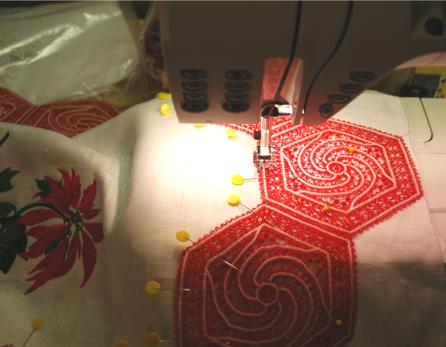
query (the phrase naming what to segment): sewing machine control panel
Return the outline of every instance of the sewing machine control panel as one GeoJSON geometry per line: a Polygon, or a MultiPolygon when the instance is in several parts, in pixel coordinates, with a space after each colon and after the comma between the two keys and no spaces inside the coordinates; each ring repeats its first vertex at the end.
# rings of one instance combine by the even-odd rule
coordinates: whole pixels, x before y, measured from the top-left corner
{"type": "Polygon", "coordinates": [[[184,111],[195,113],[202,112],[206,111],[209,107],[206,78],[207,78],[207,72],[202,69],[184,69],[179,72],[182,78],[182,89],[183,89],[181,106],[184,111]]]}
{"type": "Polygon", "coordinates": [[[225,72],[225,92],[224,96],[225,98],[222,104],[222,107],[225,111],[233,113],[243,112],[247,111],[250,107],[249,97],[248,90],[249,92],[251,73],[246,70],[235,69],[233,70],[229,70],[225,72]]]}

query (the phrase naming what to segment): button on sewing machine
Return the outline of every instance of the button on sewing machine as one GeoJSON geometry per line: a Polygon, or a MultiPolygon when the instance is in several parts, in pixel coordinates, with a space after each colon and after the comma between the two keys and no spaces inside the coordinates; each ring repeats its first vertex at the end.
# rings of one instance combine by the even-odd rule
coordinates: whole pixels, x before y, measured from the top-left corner
{"type": "Polygon", "coordinates": [[[249,98],[247,93],[225,93],[225,99],[228,101],[245,101],[249,98]]]}
{"type": "Polygon", "coordinates": [[[207,74],[205,70],[199,69],[189,69],[185,70],[181,70],[180,72],[182,77],[186,79],[203,79],[207,77],[207,74]]]}
{"type": "Polygon", "coordinates": [[[232,92],[243,92],[248,90],[249,88],[249,84],[246,82],[232,81],[234,82],[226,82],[225,87],[227,91],[232,92]]]}
{"type": "Polygon", "coordinates": [[[363,83],[372,81],[375,77],[374,73],[369,71],[355,71],[350,73],[350,77],[352,81],[363,83]]]}
{"type": "Polygon", "coordinates": [[[326,104],[322,104],[319,109],[320,113],[320,116],[324,118],[329,118],[333,112],[333,105],[329,103],[324,103],[326,104]]]}
{"type": "Polygon", "coordinates": [[[201,92],[196,92],[198,93],[183,93],[183,99],[186,101],[194,101],[192,102],[199,101],[205,101],[206,99],[206,94],[201,92]]]}
{"type": "Polygon", "coordinates": [[[222,104],[223,109],[228,112],[234,113],[243,112],[248,110],[250,106],[249,102],[241,101],[227,101],[222,104]]]}
{"type": "Polygon", "coordinates": [[[244,70],[229,70],[225,73],[225,77],[229,80],[246,80],[250,78],[250,74],[248,71],[244,70]]]}
{"type": "Polygon", "coordinates": [[[330,102],[334,104],[342,104],[350,101],[351,99],[351,97],[347,95],[339,94],[331,94],[333,95],[329,95],[328,98],[329,102],[330,102]]]}
{"type": "Polygon", "coordinates": [[[183,82],[182,85],[183,89],[184,89],[187,91],[193,91],[191,92],[198,91],[204,91],[206,88],[206,83],[204,82],[193,81],[189,81],[187,82],[183,82]]]}
{"type": "Polygon", "coordinates": [[[339,85],[339,89],[342,93],[351,94],[355,94],[361,92],[363,88],[362,87],[360,84],[352,83],[344,83],[339,85]]]}
{"type": "Polygon", "coordinates": [[[181,105],[182,109],[188,112],[194,113],[203,112],[208,109],[209,105],[210,104],[206,101],[198,102],[200,101],[183,101],[181,105]]]}
{"type": "Polygon", "coordinates": [[[426,20],[424,27],[426,32],[434,36],[440,36],[443,34],[444,28],[443,21],[440,19],[435,17],[431,17],[426,20]]]}

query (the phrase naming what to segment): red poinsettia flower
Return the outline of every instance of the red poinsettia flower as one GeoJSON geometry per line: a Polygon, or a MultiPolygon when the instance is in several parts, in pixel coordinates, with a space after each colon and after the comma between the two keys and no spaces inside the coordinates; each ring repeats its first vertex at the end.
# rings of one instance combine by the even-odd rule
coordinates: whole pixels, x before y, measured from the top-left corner
{"type": "Polygon", "coordinates": [[[92,208],[96,195],[96,185],[95,181],[81,193],[80,176],[73,169],[71,174],[63,169],[57,169],[62,175],[62,181],[58,182],[54,177],[45,176],[49,188],[40,201],[48,205],[34,209],[24,215],[19,222],[25,226],[34,226],[27,231],[27,235],[37,240],[20,256],[26,259],[34,259],[44,255],[44,258],[30,271],[28,281],[34,281],[33,285],[28,289],[26,293],[32,292],[50,280],[63,276],[72,268],[76,259],[82,257],[84,276],[81,288],[85,285],[92,273],[96,262],[96,253],[95,244],[103,239],[102,223],[90,222],[101,210],[92,208]],[[41,223],[58,219],[56,223],[49,225],[35,225],[41,223]]]}
{"type": "Polygon", "coordinates": [[[2,347],[14,347],[14,345],[10,344],[6,344],[4,345],[0,346],[2,347]]]}

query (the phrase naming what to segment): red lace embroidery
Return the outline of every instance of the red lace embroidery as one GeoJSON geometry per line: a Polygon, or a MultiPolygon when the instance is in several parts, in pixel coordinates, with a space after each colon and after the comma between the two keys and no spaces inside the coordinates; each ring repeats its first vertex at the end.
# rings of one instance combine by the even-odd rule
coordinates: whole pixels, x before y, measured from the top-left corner
{"type": "MultiPolygon", "coordinates": [[[[178,346],[251,346],[255,345],[280,347],[287,346],[332,346],[343,345],[353,336],[356,310],[356,262],[353,237],[373,225],[387,218],[422,196],[421,183],[408,150],[400,137],[345,122],[331,120],[317,127],[294,126],[285,116],[274,120],[272,141],[278,163],[275,168],[258,170],[263,203],[248,213],[225,223],[187,249],[183,253],[178,270],[176,294],[176,329],[178,346]]],[[[257,124],[228,126],[250,134],[259,129],[257,124]]]]}
{"type": "Polygon", "coordinates": [[[264,346],[335,346],[353,335],[353,320],[355,309],[355,255],[352,241],[348,238],[323,232],[270,206],[262,205],[247,214],[224,224],[192,246],[183,255],[177,280],[178,346],[209,346],[213,345],[250,346],[260,344],[264,346]],[[190,292],[181,289],[190,288],[190,292]],[[343,323],[336,325],[336,321],[343,323]]]}
{"type": "Polygon", "coordinates": [[[272,169],[264,169],[259,172],[263,199],[280,209],[285,210],[312,224],[337,233],[356,234],[387,218],[422,196],[421,184],[413,162],[402,138],[360,126],[340,121],[330,120],[318,127],[288,127],[280,132],[276,132],[272,139],[273,147],[278,151],[278,165],[272,169]],[[325,205],[329,206],[329,212],[321,211],[325,205]]]}
{"type": "Polygon", "coordinates": [[[0,88],[0,121],[37,127],[52,130],[71,137],[94,127],[116,116],[119,112],[117,109],[104,102],[96,100],[74,100],[58,102],[39,106],[34,105],[12,92],[4,88],[0,88]]]}

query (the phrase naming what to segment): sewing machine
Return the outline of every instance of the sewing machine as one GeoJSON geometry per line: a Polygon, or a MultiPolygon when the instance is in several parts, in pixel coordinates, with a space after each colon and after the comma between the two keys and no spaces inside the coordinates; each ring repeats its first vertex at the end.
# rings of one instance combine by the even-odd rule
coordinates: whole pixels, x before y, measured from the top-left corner
{"type": "Polygon", "coordinates": [[[257,154],[260,164],[267,164],[273,155],[270,145],[271,117],[290,114],[296,124],[315,125],[336,114],[350,102],[389,71],[398,67],[439,64],[446,61],[445,6],[440,2],[308,2],[160,2],[161,38],[169,82],[177,115],[181,122],[242,123],[261,123],[260,132],[255,135],[259,143],[257,154]]]}

